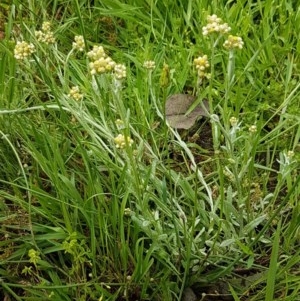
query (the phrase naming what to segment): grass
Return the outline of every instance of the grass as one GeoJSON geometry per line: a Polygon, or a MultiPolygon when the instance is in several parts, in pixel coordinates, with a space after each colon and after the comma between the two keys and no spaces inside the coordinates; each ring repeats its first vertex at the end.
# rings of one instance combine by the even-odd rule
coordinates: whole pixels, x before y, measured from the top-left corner
{"type": "Polygon", "coordinates": [[[138,0],[66,1],[16,1],[0,3],[0,108],[0,224],[0,295],[3,300],[188,300],[186,288],[191,288],[198,300],[227,297],[231,300],[299,300],[300,187],[299,164],[300,137],[299,98],[300,11],[295,1],[142,1],[138,0]],[[164,111],[166,99],[177,92],[197,95],[197,102],[206,97],[209,103],[209,117],[200,119],[190,130],[176,130],[167,124],[164,111]],[[116,63],[126,64],[127,78],[118,82],[111,72],[92,76],[87,54],[94,45],[102,45],[105,51],[116,63]],[[215,13],[232,28],[230,33],[241,37],[244,43],[242,49],[229,51],[222,46],[226,38],[215,34],[204,37],[201,28],[207,24],[206,17],[215,13]],[[193,60],[205,53],[208,57],[210,78],[199,81],[193,60]],[[17,40],[34,44],[35,52],[25,60],[16,60],[14,52],[17,40]],[[45,21],[51,21],[55,43],[49,44],[39,41],[35,34],[45,21]],[[83,35],[85,45],[83,53],[71,48],[75,35],[83,35]],[[69,95],[72,86],[78,86],[83,97],[76,100],[69,95]],[[143,65],[146,60],[155,61],[155,68],[149,71],[143,65]],[[115,139],[120,133],[124,138],[122,148],[115,139]]]}

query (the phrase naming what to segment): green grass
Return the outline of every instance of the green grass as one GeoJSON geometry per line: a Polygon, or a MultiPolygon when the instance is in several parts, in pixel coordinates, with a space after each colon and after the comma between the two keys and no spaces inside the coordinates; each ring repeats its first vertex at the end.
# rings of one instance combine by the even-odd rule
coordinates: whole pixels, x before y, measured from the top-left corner
{"type": "Polygon", "coordinates": [[[0,297],[4,300],[185,300],[185,289],[191,287],[200,301],[203,293],[210,295],[231,295],[233,300],[300,300],[299,250],[300,238],[299,112],[300,100],[300,11],[296,1],[199,1],[104,0],[100,1],[16,1],[0,3],[0,31],[6,35],[0,42],[0,286],[0,297]],[[164,110],[166,99],[175,93],[192,93],[209,101],[209,117],[199,120],[192,129],[184,131],[171,128],[166,121],[164,110]],[[113,61],[127,65],[127,77],[119,87],[111,73],[91,76],[87,54],[94,45],[102,45],[113,61]],[[244,40],[243,49],[230,53],[222,45],[226,38],[214,34],[208,37],[202,36],[202,27],[206,25],[206,16],[215,13],[232,28],[231,34],[239,36],[244,40]],[[193,59],[204,54],[208,55],[211,77],[199,85],[193,59]],[[34,30],[40,30],[44,21],[51,21],[56,43],[49,45],[38,41],[34,30]],[[27,41],[35,46],[35,53],[25,60],[15,60],[14,49],[17,41],[27,41]],[[85,42],[85,52],[72,51],[74,35],[83,35],[85,42]],[[133,144],[127,141],[123,149],[117,148],[114,138],[120,134],[132,138],[133,144]],[[68,96],[71,86],[79,86],[83,98],[77,101],[68,96]],[[152,72],[143,67],[145,60],[153,60],[157,66],[152,72]],[[231,116],[239,119],[236,126],[230,126],[231,116]],[[256,132],[248,131],[255,124],[256,132]]]}

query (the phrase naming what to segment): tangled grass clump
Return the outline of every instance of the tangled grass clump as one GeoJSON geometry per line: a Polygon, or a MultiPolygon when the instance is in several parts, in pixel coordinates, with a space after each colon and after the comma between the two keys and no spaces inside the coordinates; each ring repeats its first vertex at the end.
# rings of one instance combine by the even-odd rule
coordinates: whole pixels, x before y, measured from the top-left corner
{"type": "Polygon", "coordinates": [[[299,88],[297,66],[299,59],[297,33],[286,29],[300,25],[298,15],[291,12],[292,1],[274,3],[270,1],[232,5],[228,3],[215,7],[206,1],[192,1],[180,4],[161,1],[152,3],[129,0],[88,3],[72,1],[62,6],[60,2],[32,1],[28,9],[18,1],[9,7],[5,16],[5,38],[1,41],[0,80],[0,132],[2,140],[0,147],[0,217],[2,221],[0,237],[1,281],[0,297],[4,300],[170,300],[207,299],[216,296],[233,300],[297,300],[299,293],[299,143],[299,88]],[[41,25],[39,16],[50,16],[41,25]]]}

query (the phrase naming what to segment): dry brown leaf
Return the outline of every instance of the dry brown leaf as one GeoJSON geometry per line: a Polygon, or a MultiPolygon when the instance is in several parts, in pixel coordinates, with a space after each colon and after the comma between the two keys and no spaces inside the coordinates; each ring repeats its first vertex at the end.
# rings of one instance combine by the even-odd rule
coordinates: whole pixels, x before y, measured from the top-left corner
{"type": "Polygon", "coordinates": [[[206,110],[204,110],[202,106],[204,105],[208,111],[208,101],[203,99],[203,104],[199,104],[188,114],[186,114],[191,106],[195,102],[196,97],[191,95],[185,94],[176,94],[169,97],[166,102],[165,109],[166,115],[166,119],[171,127],[180,129],[180,128],[184,129],[188,129],[192,127],[197,119],[201,116],[207,116],[206,110]]]}

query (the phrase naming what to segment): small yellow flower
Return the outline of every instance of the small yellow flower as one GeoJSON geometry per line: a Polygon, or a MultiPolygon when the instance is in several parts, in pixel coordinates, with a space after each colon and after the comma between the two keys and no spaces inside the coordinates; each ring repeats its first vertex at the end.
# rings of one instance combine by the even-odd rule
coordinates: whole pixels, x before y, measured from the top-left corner
{"type": "Polygon", "coordinates": [[[83,52],[85,48],[85,46],[84,39],[82,35],[78,35],[80,36],[75,36],[74,38],[74,42],[72,44],[73,48],[81,52],[83,52]]]}
{"type": "Polygon", "coordinates": [[[230,120],[229,120],[232,127],[236,126],[238,122],[238,119],[235,117],[231,117],[230,120]]]}
{"type": "Polygon", "coordinates": [[[197,68],[198,73],[198,77],[201,78],[210,78],[210,74],[206,72],[206,69],[208,69],[210,65],[208,61],[208,59],[207,55],[203,55],[205,56],[199,56],[198,58],[194,59],[194,63],[196,70],[197,68]]]}
{"type": "Polygon", "coordinates": [[[43,22],[42,26],[42,30],[43,32],[47,32],[51,31],[51,22],[47,21],[46,21],[44,22],[43,22]]]}
{"type": "Polygon", "coordinates": [[[155,61],[149,60],[148,60],[144,62],[143,67],[149,70],[151,70],[155,69],[156,66],[155,61]]]}
{"type": "Polygon", "coordinates": [[[207,55],[203,55],[205,56],[199,56],[198,58],[194,59],[194,64],[197,70],[198,69],[200,70],[203,71],[208,68],[209,68],[210,65],[209,64],[207,55]]]}
{"type": "Polygon", "coordinates": [[[236,48],[238,49],[242,49],[244,44],[244,43],[241,37],[230,35],[229,35],[227,40],[224,42],[223,46],[227,49],[231,50],[236,48]]]}
{"type": "Polygon", "coordinates": [[[31,42],[30,44],[24,41],[20,42],[18,41],[15,47],[14,52],[14,57],[18,60],[23,60],[30,56],[31,54],[35,52],[35,48],[33,44],[31,42]]]}
{"type": "Polygon", "coordinates": [[[290,159],[294,157],[295,154],[294,151],[289,150],[287,153],[287,157],[290,159]]]}
{"type": "Polygon", "coordinates": [[[89,64],[90,69],[91,69],[90,73],[93,75],[98,74],[100,74],[114,70],[116,63],[108,56],[106,54],[103,47],[101,46],[93,46],[93,49],[86,54],[90,58],[91,62],[89,64]]]}
{"type": "Polygon", "coordinates": [[[81,100],[83,98],[83,94],[80,93],[80,90],[78,86],[73,86],[70,90],[68,96],[68,97],[72,98],[77,101],[81,100]]]}
{"type": "Polygon", "coordinates": [[[224,24],[220,24],[219,27],[219,32],[222,34],[227,34],[231,29],[227,23],[222,23],[224,24]]]}
{"type": "Polygon", "coordinates": [[[54,44],[55,42],[55,38],[53,32],[49,31],[50,32],[46,32],[44,35],[43,42],[47,44],[54,44]]]}
{"type": "Polygon", "coordinates": [[[116,145],[116,148],[118,148],[122,149],[126,147],[126,145],[127,143],[129,147],[130,146],[133,144],[133,140],[129,137],[125,137],[123,134],[119,134],[118,136],[114,138],[114,141],[116,145]]]}
{"type": "Polygon", "coordinates": [[[119,128],[124,128],[124,123],[121,119],[117,119],[115,122],[116,126],[119,128]]]}
{"type": "Polygon", "coordinates": [[[212,23],[208,24],[202,28],[202,32],[204,36],[206,36],[211,33],[216,32],[220,31],[219,30],[219,25],[216,23],[212,23]]]}
{"type": "Polygon", "coordinates": [[[36,37],[38,41],[42,41],[44,37],[44,33],[40,30],[36,31],[35,32],[35,37],[36,37]]]}
{"type": "Polygon", "coordinates": [[[115,62],[109,57],[102,57],[89,64],[91,71],[90,71],[92,75],[99,74],[111,71],[113,70],[115,66],[115,62]]]}
{"type": "Polygon", "coordinates": [[[257,132],[257,126],[255,125],[251,125],[249,128],[249,132],[253,133],[257,132]]]}
{"type": "Polygon", "coordinates": [[[107,56],[105,52],[103,47],[101,46],[94,45],[92,50],[87,53],[87,56],[93,61],[95,61],[99,59],[104,58],[107,56]]]}
{"type": "Polygon", "coordinates": [[[211,15],[208,15],[207,17],[207,21],[209,24],[214,23],[220,24],[222,21],[222,19],[220,18],[215,14],[211,15]]]}

